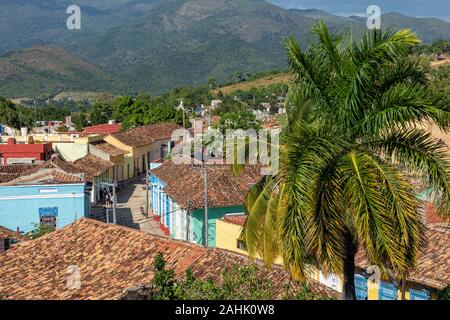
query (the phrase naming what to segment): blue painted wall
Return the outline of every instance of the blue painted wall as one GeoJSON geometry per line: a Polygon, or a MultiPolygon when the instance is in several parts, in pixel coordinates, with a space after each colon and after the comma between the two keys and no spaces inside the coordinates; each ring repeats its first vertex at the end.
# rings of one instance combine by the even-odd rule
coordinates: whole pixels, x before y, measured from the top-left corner
{"type": "Polygon", "coordinates": [[[88,216],[88,197],[85,192],[85,184],[66,184],[62,185],[57,185],[11,186],[0,186],[0,225],[4,226],[15,231],[18,226],[21,231],[27,232],[33,229],[35,224],[39,223],[40,216],[39,215],[40,208],[57,208],[57,227],[60,228],[72,223],[77,219],[88,216]]]}
{"type": "MultiPolygon", "coordinates": [[[[218,219],[222,219],[225,215],[229,214],[233,214],[244,213],[245,211],[244,206],[228,206],[230,207],[210,208],[208,210],[208,247],[216,247],[216,223],[218,219]]],[[[192,215],[191,222],[191,233],[193,237],[191,241],[201,245],[205,244],[205,209],[194,209],[191,214],[192,215]]]]}
{"type": "MultiPolygon", "coordinates": [[[[175,229],[179,226],[173,226],[172,221],[175,204],[172,199],[165,194],[164,191],[166,184],[153,175],[150,175],[151,189],[149,196],[153,213],[161,217],[161,223],[165,225],[169,230],[172,238],[175,232],[174,227],[175,229]]],[[[209,247],[216,247],[216,221],[228,214],[233,214],[242,213],[245,211],[243,206],[229,206],[231,207],[209,208],[208,213],[208,243],[209,247]]],[[[190,227],[191,241],[195,243],[204,245],[205,226],[204,219],[204,209],[194,209],[191,213],[190,227]]]]}

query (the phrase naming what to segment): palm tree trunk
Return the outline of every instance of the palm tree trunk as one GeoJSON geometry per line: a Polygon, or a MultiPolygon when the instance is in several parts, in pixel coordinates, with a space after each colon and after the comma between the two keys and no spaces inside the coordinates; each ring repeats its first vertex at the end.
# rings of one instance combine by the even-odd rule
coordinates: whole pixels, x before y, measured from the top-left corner
{"type": "Polygon", "coordinates": [[[401,280],[401,300],[406,300],[406,279],[404,276],[401,280]]]}
{"type": "Polygon", "coordinates": [[[343,273],[344,279],[342,299],[346,300],[356,300],[355,282],[354,278],[355,272],[355,258],[357,246],[355,241],[351,232],[347,232],[345,236],[345,255],[343,263],[343,273]]]}

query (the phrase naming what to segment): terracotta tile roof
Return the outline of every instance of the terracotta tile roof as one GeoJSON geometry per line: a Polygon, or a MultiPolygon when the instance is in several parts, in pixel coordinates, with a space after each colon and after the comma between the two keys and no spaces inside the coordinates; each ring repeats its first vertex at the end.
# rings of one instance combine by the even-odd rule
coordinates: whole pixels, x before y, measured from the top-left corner
{"type": "Polygon", "coordinates": [[[86,180],[92,182],[94,178],[100,175],[115,165],[112,162],[104,160],[92,154],[88,154],[88,155],[74,162],[73,164],[77,169],[85,174],[86,180]]]}
{"type": "Polygon", "coordinates": [[[37,172],[42,169],[59,169],[67,173],[75,174],[80,173],[82,172],[77,168],[70,162],[65,161],[56,156],[53,156],[50,160],[38,165],[31,170],[23,173],[25,175],[31,174],[32,173],[37,172]]]}
{"type": "Polygon", "coordinates": [[[105,141],[101,140],[101,141],[92,142],[90,145],[112,156],[116,156],[123,155],[128,153],[129,152],[116,147],[113,145],[105,141]]]}
{"type": "Polygon", "coordinates": [[[33,169],[37,167],[39,165],[37,164],[18,164],[16,165],[0,165],[0,183],[5,183],[13,180],[20,176],[20,175],[33,169]]]}
{"type": "MultiPolygon", "coordinates": [[[[264,269],[262,262],[251,260],[243,255],[219,249],[209,249],[185,242],[155,236],[131,229],[83,218],[73,224],[35,240],[20,243],[0,256],[0,298],[8,299],[116,299],[121,297],[128,288],[150,283],[153,276],[153,262],[157,253],[163,253],[169,268],[174,269],[178,277],[184,277],[187,269],[192,268],[195,277],[199,279],[211,278],[216,281],[220,281],[224,268],[248,265],[255,263],[261,267],[260,275],[272,281],[274,293],[277,297],[281,297],[289,280],[289,275],[281,266],[275,266],[270,270],[264,269]],[[70,289],[66,287],[68,275],[69,266],[78,266],[82,283],[80,289],[70,289]]],[[[336,292],[320,284],[312,282],[311,289],[331,297],[337,297],[336,292]]]]}
{"type": "Polygon", "coordinates": [[[35,165],[29,165],[28,168],[24,165],[22,169],[17,169],[21,173],[17,173],[11,176],[11,179],[0,180],[0,184],[5,185],[32,184],[48,184],[71,183],[79,183],[83,182],[83,172],[76,168],[72,163],[61,160],[57,157],[53,157],[51,160],[35,165]]]}
{"type": "Polygon", "coordinates": [[[108,134],[112,134],[120,131],[121,129],[121,124],[98,124],[100,125],[89,126],[91,127],[86,127],[83,132],[85,134],[104,134],[104,135],[108,134]]]}
{"type": "Polygon", "coordinates": [[[245,215],[226,215],[222,220],[228,223],[233,224],[240,226],[244,226],[247,219],[247,216],[245,215]]]}
{"type": "Polygon", "coordinates": [[[24,241],[29,240],[27,237],[15,231],[13,231],[5,227],[1,226],[0,227],[0,240],[8,238],[13,239],[19,241],[24,241]]]}
{"type": "MultiPolygon", "coordinates": [[[[439,290],[445,288],[450,282],[450,225],[446,224],[439,225],[428,225],[426,233],[427,244],[420,255],[417,264],[417,268],[410,273],[408,280],[414,282],[422,284],[439,290]]],[[[356,257],[356,265],[362,268],[367,268],[370,264],[364,251],[360,249],[356,257]]]]}
{"type": "Polygon", "coordinates": [[[157,140],[170,138],[172,136],[172,132],[177,129],[181,129],[182,127],[174,123],[162,123],[160,124],[156,124],[138,127],[125,131],[115,133],[110,135],[126,145],[133,147],[136,147],[151,144],[157,140]]]}
{"type": "MultiPolygon", "coordinates": [[[[234,176],[229,165],[212,165],[208,167],[209,172],[208,187],[208,202],[210,207],[216,207],[237,206],[243,204],[245,196],[250,188],[261,178],[260,173],[260,168],[256,166],[247,166],[244,173],[234,176]]],[[[185,164],[177,165],[170,160],[157,168],[150,171],[167,185],[163,190],[167,194],[179,205],[185,208],[189,206],[196,209],[204,207],[204,171],[185,164]]]]}
{"type": "Polygon", "coordinates": [[[426,201],[424,201],[423,206],[424,204],[425,222],[429,224],[436,224],[445,222],[449,222],[450,220],[449,218],[445,219],[445,218],[439,216],[436,212],[436,208],[434,204],[430,202],[426,201]]]}
{"type": "Polygon", "coordinates": [[[21,176],[11,181],[1,184],[5,186],[35,184],[58,184],[77,183],[81,183],[84,181],[80,175],[73,174],[67,173],[54,169],[55,170],[49,169],[51,170],[44,170],[40,172],[26,176],[21,176]]]}

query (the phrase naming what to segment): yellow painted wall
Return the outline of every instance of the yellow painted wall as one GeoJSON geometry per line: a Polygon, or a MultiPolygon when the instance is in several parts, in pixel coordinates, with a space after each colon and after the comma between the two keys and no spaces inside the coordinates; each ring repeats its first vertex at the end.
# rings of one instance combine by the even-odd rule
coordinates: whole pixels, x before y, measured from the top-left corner
{"type": "Polygon", "coordinates": [[[15,138],[18,144],[19,143],[27,143],[29,137],[32,137],[35,143],[52,142],[73,142],[80,136],[77,134],[72,134],[74,135],[66,134],[30,134],[27,136],[23,136],[19,135],[13,136],[0,136],[1,142],[2,143],[6,143],[9,138],[15,138]]]}
{"type": "Polygon", "coordinates": [[[103,136],[101,135],[92,135],[90,136],[86,136],[78,138],[74,140],[74,143],[79,144],[88,144],[93,142],[102,140],[103,136]]]}
{"type": "MultiPolygon", "coordinates": [[[[379,291],[378,293],[379,288],[376,282],[373,282],[369,281],[368,284],[368,300],[378,300],[379,298],[379,291]]],[[[406,286],[405,295],[405,299],[408,300],[410,299],[410,294],[409,290],[414,289],[412,290],[416,289],[417,291],[417,284],[407,282],[406,286]]],[[[437,295],[433,292],[430,292],[430,298],[433,300],[437,299],[437,295]]],[[[398,290],[397,300],[401,300],[402,299],[401,294],[401,290],[398,290]]]]}
{"type": "Polygon", "coordinates": [[[52,143],[52,147],[54,151],[55,152],[61,155],[62,158],[67,161],[75,161],[80,159],[84,157],[88,154],[88,144],[63,143],[52,143]]]}
{"type": "Polygon", "coordinates": [[[219,219],[216,223],[216,244],[217,248],[225,249],[231,251],[243,254],[248,255],[248,252],[237,248],[237,240],[239,237],[241,230],[241,226],[230,223],[224,221],[219,219]]]}
{"type": "MultiPolygon", "coordinates": [[[[238,225],[224,221],[220,219],[216,223],[216,247],[219,248],[224,249],[246,255],[248,255],[248,252],[237,248],[237,240],[240,235],[242,227],[238,225]]],[[[281,257],[275,260],[275,264],[283,265],[283,261],[281,257]]]]}
{"type": "Polygon", "coordinates": [[[110,135],[106,137],[105,136],[104,140],[114,146],[120,149],[127,151],[128,153],[124,155],[123,172],[123,177],[121,171],[118,176],[122,176],[122,179],[125,180],[132,178],[134,175],[134,166],[133,147],[127,145],[114,138],[114,137],[110,135]]]}

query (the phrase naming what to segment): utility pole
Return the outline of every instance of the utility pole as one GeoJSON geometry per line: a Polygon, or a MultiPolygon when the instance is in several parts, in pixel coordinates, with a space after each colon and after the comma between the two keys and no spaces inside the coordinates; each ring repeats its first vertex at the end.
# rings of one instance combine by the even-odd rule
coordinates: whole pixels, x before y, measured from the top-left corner
{"type": "Polygon", "coordinates": [[[112,199],[113,205],[113,224],[117,224],[116,207],[117,202],[116,191],[116,183],[113,183],[113,195],[112,199]]]}
{"type": "Polygon", "coordinates": [[[149,215],[149,163],[148,154],[147,152],[146,159],[146,170],[145,181],[146,195],[146,199],[145,214],[148,219],[149,215]]]}
{"type": "Polygon", "coordinates": [[[204,164],[204,168],[205,176],[204,174],[205,182],[205,247],[209,247],[208,236],[208,217],[209,219],[208,210],[208,167],[205,162],[204,164]]]}

